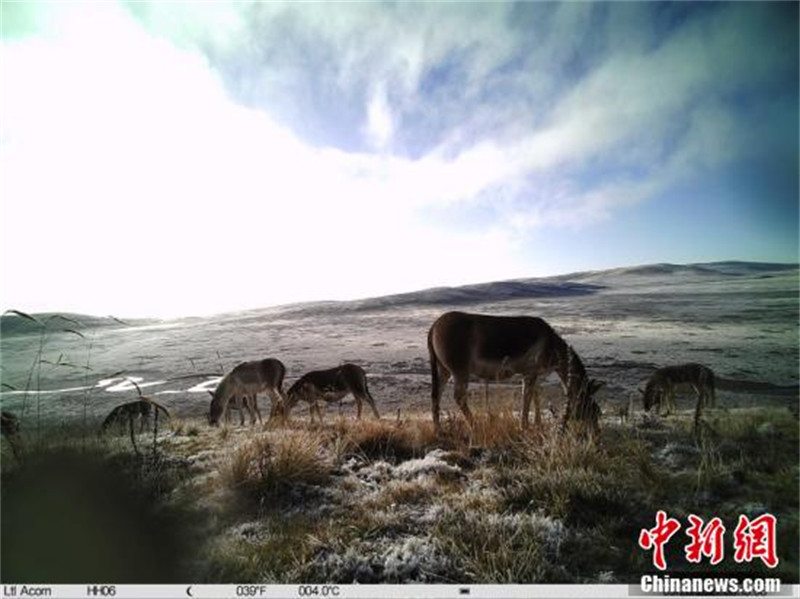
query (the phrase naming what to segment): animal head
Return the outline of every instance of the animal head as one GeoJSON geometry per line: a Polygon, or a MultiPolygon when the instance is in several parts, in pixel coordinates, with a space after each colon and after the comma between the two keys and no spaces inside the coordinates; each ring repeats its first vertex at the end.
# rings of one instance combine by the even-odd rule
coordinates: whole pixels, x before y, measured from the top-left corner
{"type": "Polygon", "coordinates": [[[586,379],[577,392],[575,397],[578,405],[588,405],[597,403],[594,397],[598,390],[604,386],[604,382],[593,379],[586,379]]]}
{"type": "Polygon", "coordinates": [[[593,436],[599,434],[599,422],[602,415],[602,411],[598,403],[594,401],[588,406],[587,425],[589,428],[589,434],[593,436]]]}
{"type": "Polygon", "coordinates": [[[288,416],[287,401],[282,398],[277,401],[273,402],[270,412],[269,420],[275,418],[280,420],[284,420],[288,416]]]}
{"type": "Polygon", "coordinates": [[[599,430],[599,421],[603,411],[593,395],[606,383],[592,379],[587,379],[582,386],[576,397],[575,408],[573,419],[581,423],[583,427],[588,428],[589,434],[596,434],[599,430]]]}
{"type": "Polygon", "coordinates": [[[217,426],[221,417],[223,412],[222,403],[218,395],[213,392],[209,391],[212,399],[211,400],[209,414],[209,425],[213,426],[217,426]]]}
{"type": "Polygon", "coordinates": [[[313,398],[315,390],[314,385],[304,377],[300,377],[289,389],[286,394],[287,400],[287,404],[285,408],[287,412],[293,408],[299,400],[309,400],[313,398]]]}

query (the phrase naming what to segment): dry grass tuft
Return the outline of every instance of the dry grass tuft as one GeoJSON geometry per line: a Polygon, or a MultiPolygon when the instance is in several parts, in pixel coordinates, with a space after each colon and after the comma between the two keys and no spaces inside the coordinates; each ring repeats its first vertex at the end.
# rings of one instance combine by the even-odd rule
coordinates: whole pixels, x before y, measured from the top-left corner
{"type": "Polygon", "coordinates": [[[329,459],[325,456],[322,437],[312,432],[300,431],[273,438],[263,434],[257,435],[235,449],[227,466],[222,471],[222,481],[233,489],[249,497],[261,500],[267,497],[279,499],[283,492],[294,486],[301,485],[322,485],[328,481],[332,468],[329,459]]]}
{"type": "Polygon", "coordinates": [[[384,420],[368,420],[350,424],[345,421],[338,421],[335,428],[335,441],[338,445],[336,451],[339,457],[355,456],[368,461],[383,460],[395,464],[424,455],[428,449],[436,446],[436,439],[432,426],[427,426],[427,423],[407,422],[394,423],[384,420]]]}

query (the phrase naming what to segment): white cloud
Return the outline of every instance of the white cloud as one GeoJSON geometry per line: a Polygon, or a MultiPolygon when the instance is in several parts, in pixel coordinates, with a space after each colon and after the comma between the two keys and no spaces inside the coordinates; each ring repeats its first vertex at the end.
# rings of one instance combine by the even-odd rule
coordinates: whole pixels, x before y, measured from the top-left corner
{"type": "Polygon", "coordinates": [[[557,4],[532,43],[515,20],[514,5],[360,4],[355,8],[273,3],[201,5],[149,4],[143,21],[162,36],[154,37],[124,9],[107,3],[69,4],[55,12],[43,37],[2,42],[2,219],[0,223],[0,272],[5,306],[29,309],[53,308],[126,314],[206,312],[305,299],[357,297],[429,286],[534,274],[519,257],[520,243],[533,230],[545,227],[581,228],[611,217],[619,209],[645,201],[700,169],[732,161],[742,150],[734,116],[720,93],[747,85],[753,68],[764,81],[775,52],[752,43],[770,29],[767,19],[749,36],[748,70],[733,67],[742,56],[729,32],[743,24],[739,8],[721,11],[719,17],[689,23],[656,45],[639,31],[635,53],[606,52],[592,57],[584,73],[563,76],[592,24],[587,4],[557,4]],[[325,108],[320,90],[341,102],[353,101],[363,113],[353,129],[374,153],[313,146],[273,114],[273,100],[289,105],[310,98],[325,108]],[[469,209],[502,197],[503,209],[469,230],[420,220],[421,211],[469,209]],[[243,106],[218,57],[234,57],[240,85],[262,101],[243,106]],[[414,153],[399,154],[413,133],[422,140],[414,153]],[[580,182],[585,168],[595,174],[593,183],[580,182]]]}
{"type": "Polygon", "coordinates": [[[385,148],[390,144],[395,127],[391,111],[388,102],[385,85],[377,85],[369,101],[367,109],[367,133],[374,147],[381,149],[385,148]]]}
{"type": "Polygon", "coordinates": [[[3,218],[0,224],[3,298],[4,306],[25,309],[53,308],[126,315],[206,312],[314,298],[348,298],[522,273],[512,254],[512,241],[501,231],[446,236],[418,222],[413,209],[422,203],[469,196],[489,178],[481,155],[466,156],[452,164],[442,160],[411,161],[308,147],[262,112],[235,105],[201,58],[149,37],[121,13],[105,5],[90,29],[80,17],[68,20],[55,39],[22,41],[3,47],[3,218]],[[456,256],[447,269],[433,256],[456,256]]]}

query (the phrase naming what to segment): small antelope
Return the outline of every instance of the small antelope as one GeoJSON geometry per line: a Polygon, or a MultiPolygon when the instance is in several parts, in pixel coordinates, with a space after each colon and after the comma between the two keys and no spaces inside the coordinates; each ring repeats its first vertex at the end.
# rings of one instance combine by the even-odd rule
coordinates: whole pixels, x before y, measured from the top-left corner
{"type": "Polygon", "coordinates": [[[528,428],[531,399],[535,400],[535,425],[541,425],[540,397],[535,391],[537,379],[554,371],[558,374],[568,400],[562,423],[562,431],[568,421],[572,419],[590,423],[593,432],[597,430],[601,410],[592,397],[603,383],[589,378],[579,356],[543,319],[534,317],[493,316],[455,312],[448,312],[439,317],[429,329],[428,344],[432,374],[432,407],[434,426],[439,431],[440,398],[444,387],[452,375],[455,385],[454,398],[467,420],[472,424],[472,415],[467,404],[467,391],[470,374],[486,381],[507,379],[517,373],[524,377],[521,422],[523,428],[528,428]]]}
{"type": "Polygon", "coordinates": [[[140,425],[139,428],[139,433],[143,432],[145,425],[154,407],[158,411],[162,411],[168,419],[170,416],[169,411],[161,404],[149,398],[141,397],[142,398],[122,404],[112,409],[101,425],[101,433],[107,432],[108,428],[115,424],[122,424],[127,423],[132,431],[134,422],[138,417],[140,425]]]}
{"type": "Polygon", "coordinates": [[[352,394],[355,399],[357,407],[357,418],[361,419],[362,409],[362,402],[366,402],[371,408],[376,419],[381,419],[374,400],[369,391],[367,385],[366,374],[362,368],[353,364],[345,363],[340,366],[326,370],[314,371],[305,374],[292,385],[287,393],[287,401],[285,412],[286,417],[300,400],[308,401],[310,417],[313,424],[315,410],[322,423],[322,415],[317,400],[321,399],[328,403],[338,402],[348,394],[352,394]]]}
{"type": "Polygon", "coordinates": [[[257,414],[259,423],[263,421],[257,402],[257,394],[263,391],[267,392],[273,400],[271,416],[275,414],[283,404],[283,394],[282,387],[286,369],[281,361],[269,357],[268,359],[240,363],[220,381],[214,392],[209,392],[212,397],[209,413],[209,424],[213,426],[218,424],[221,416],[226,414],[226,421],[230,418],[228,409],[231,398],[240,410],[240,424],[244,425],[244,414],[239,402],[243,402],[250,416],[251,424],[255,424],[257,414]]]}
{"type": "Polygon", "coordinates": [[[660,412],[662,406],[667,407],[667,415],[675,410],[675,386],[682,384],[689,384],[694,390],[698,397],[697,409],[701,411],[704,406],[715,407],[715,377],[712,370],[700,364],[694,363],[681,364],[683,365],[669,366],[658,369],[653,373],[648,381],[644,391],[642,390],[644,410],[648,411],[655,405],[660,412]]]}

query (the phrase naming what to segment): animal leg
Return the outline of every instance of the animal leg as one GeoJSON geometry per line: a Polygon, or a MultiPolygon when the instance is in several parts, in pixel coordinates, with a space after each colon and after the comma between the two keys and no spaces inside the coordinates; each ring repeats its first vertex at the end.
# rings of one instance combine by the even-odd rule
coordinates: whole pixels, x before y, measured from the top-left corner
{"type": "MultiPolygon", "coordinates": [[[[223,407],[222,409],[224,413],[225,417],[225,424],[227,427],[230,423],[231,417],[230,413],[231,409],[230,398],[223,401],[223,407]]],[[[235,399],[234,402],[235,404],[235,399]]]]}
{"type": "MultiPolygon", "coordinates": [[[[323,408],[320,408],[320,406],[319,402],[315,402],[315,406],[319,419],[320,425],[323,424],[324,417],[323,416],[323,408]]],[[[325,406],[325,404],[322,405],[325,406]]]]}
{"type": "Polygon", "coordinates": [[[272,389],[268,389],[267,393],[270,397],[271,401],[271,407],[268,422],[282,411],[283,408],[282,399],[279,393],[272,389]]]}
{"type": "Polygon", "coordinates": [[[354,394],[355,402],[356,400],[357,410],[357,419],[360,420],[362,415],[362,400],[359,394],[354,394]]]}
{"type": "Polygon", "coordinates": [[[240,419],[240,426],[245,426],[245,417],[244,410],[247,405],[247,396],[241,396],[237,395],[236,397],[237,407],[239,411],[240,419]]]}
{"type": "Polygon", "coordinates": [[[666,416],[670,414],[670,394],[670,387],[667,385],[663,385],[659,390],[659,412],[662,416],[666,416]]]}
{"type": "Polygon", "coordinates": [[[376,419],[380,420],[380,415],[377,409],[375,401],[365,384],[364,394],[365,400],[371,408],[376,419]]]}
{"type": "Polygon", "coordinates": [[[697,397],[698,402],[705,404],[705,395],[704,391],[700,385],[692,383],[691,386],[697,397]]]}
{"type": "Polygon", "coordinates": [[[566,429],[567,423],[571,419],[572,415],[573,405],[573,401],[569,398],[567,398],[567,402],[565,411],[563,419],[560,428],[560,433],[563,434],[566,429]]]}
{"type": "Polygon", "coordinates": [[[247,410],[250,417],[250,422],[251,426],[256,424],[256,419],[254,411],[254,407],[256,394],[244,396],[244,404],[247,410]]]}
{"type": "MultiPolygon", "coordinates": [[[[529,411],[534,389],[535,379],[525,379],[523,382],[522,405],[521,416],[521,424],[523,429],[527,429],[529,426],[529,411]]],[[[536,422],[537,427],[540,423],[539,418],[537,417],[536,422]]],[[[538,401],[537,402],[537,416],[538,416],[538,401]]]]}
{"type": "Polygon", "coordinates": [[[432,411],[434,427],[436,431],[440,431],[440,403],[443,390],[450,377],[450,372],[442,365],[437,363],[433,365],[432,374],[433,378],[432,391],[432,411]]]}
{"type": "Polygon", "coordinates": [[[472,425],[473,421],[472,415],[467,403],[467,394],[468,380],[456,380],[455,383],[454,394],[454,398],[469,424],[472,425]]]}
{"type": "Polygon", "coordinates": [[[257,416],[258,422],[263,425],[263,419],[258,406],[257,399],[257,394],[254,393],[252,398],[253,400],[253,407],[257,416]]]}

